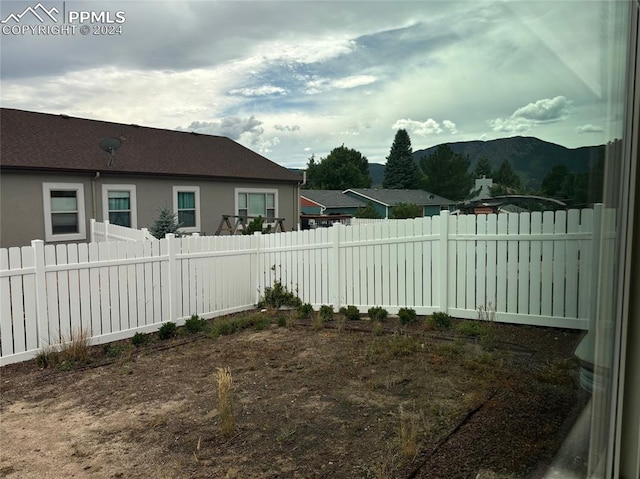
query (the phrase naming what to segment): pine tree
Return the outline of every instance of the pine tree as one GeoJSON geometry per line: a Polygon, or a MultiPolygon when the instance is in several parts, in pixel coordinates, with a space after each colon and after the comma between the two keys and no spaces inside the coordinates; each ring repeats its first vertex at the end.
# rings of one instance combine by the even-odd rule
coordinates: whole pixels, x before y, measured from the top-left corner
{"type": "Polygon", "coordinates": [[[170,233],[177,234],[180,226],[177,220],[177,214],[171,212],[169,208],[165,207],[159,211],[159,215],[154,222],[154,223],[149,229],[149,231],[155,238],[160,239],[164,238],[166,234],[170,233]]]}
{"type": "Polygon", "coordinates": [[[385,167],[383,187],[390,189],[419,189],[422,175],[419,167],[413,159],[411,141],[406,129],[399,129],[396,134],[385,167]]]}
{"type": "Polygon", "coordinates": [[[424,173],[427,177],[426,186],[427,191],[455,201],[459,201],[468,197],[475,181],[468,171],[470,163],[469,157],[458,153],[453,152],[449,145],[444,144],[438,146],[435,151],[429,157],[422,157],[420,164],[424,173]]]}
{"type": "Polygon", "coordinates": [[[473,177],[477,179],[485,177],[488,178],[493,178],[494,174],[491,165],[490,161],[487,157],[482,157],[477,162],[473,172],[473,177]]]}

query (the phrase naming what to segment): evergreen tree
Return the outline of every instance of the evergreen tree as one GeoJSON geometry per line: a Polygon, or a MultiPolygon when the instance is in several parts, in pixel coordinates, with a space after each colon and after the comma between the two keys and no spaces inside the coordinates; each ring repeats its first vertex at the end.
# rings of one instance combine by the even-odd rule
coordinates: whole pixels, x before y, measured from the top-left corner
{"type": "Polygon", "coordinates": [[[425,186],[427,191],[455,201],[460,201],[469,196],[470,192],[474,185],[474,179],[468,172],[470,164],[469,157],[453,152],[449,146],[445,144],[437,147],[436,151],[427,157],[423,157],[420,161],[420,165],[427,178],[425,186]]]}
{"type": "Polygon", "coordinates": [[[407,131],[403,129],[399,129],[396,134],[385,167],[383,185],[384,188],[393,189],[419,189],[422,174],[418,165],[413,159],[411,141],[407,131]]]}
{"type": "Polygon", "coordinates": [[[372,185],[372,180],[369,172],[368,161],[361,153],[356,150],[347,148],[343,145],[333,149],[327,157],[316,163],[315,158],[311,157],[307,166],[307,183],[306,187],[310,189],[326,189],[343,190],[351,188],[368,188],[372,185]]]}
{"type": "Polygon", "coordinates": [[[487,157],[483,157],[478,160],[473,171],[473,175],[474,179],[478,179],[484,177],[491,179],[494,175],[491,165],[490,161],[487,157]]]}
{"type": "Polygon", "coordinates": [[[177,220],[177,213],[172,213],[169,208],[166,207],[159,210],[159,214],[154,223],[149,229],[149,231],[155,238],[160,239],[164,238],[167,233],[172,233],[177,235],[180,225],[177,220]]]}
{"type": "MultiPolygon", "coordinates": [[[[516,193],[522,191],[522,183],[520,178],[514,170],[508,160],[504,160],[498,170],[496,171],[493,179],[495,184],[502,188],[505,193],[507,192],[516,193]]],[[[492,195],[494,190],[492,188],[492,195]]]]}

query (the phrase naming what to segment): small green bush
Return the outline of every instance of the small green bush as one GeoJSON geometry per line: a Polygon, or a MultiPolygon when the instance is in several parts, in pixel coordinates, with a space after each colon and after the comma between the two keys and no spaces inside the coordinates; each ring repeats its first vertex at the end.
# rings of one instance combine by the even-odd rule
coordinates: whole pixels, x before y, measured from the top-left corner
{"type": "Polygon", "coordinates": [[[450,329],[452,324],[450,316],[444,312],[434,312],[431,316],[431,320],[436,327],[440,329],[450,329]]]}
{"type": "Polygon", "coordinates": [[[224,318],[216,320],[212,323],[209,333],[211,337],[216,338],[220,336],[230,335],[248,328],[252,328],[257,331],[266,329],[271,323],[271,319],[266,314],[254,314],[249,316],[234,318],[224,318]]]}
{"type": "Polygon", "coordinates": [[[148,343],[150,339],[150,335],[144,333],[138,332],[134,334],[134,335],[131,339],[132,344],[136,347],[140,347],[147,344],[148,343]]]}
{"type": "Polygon", "coordinates": [[[404,325],[414,323],[417,321],[417,315],[415,310],[411,308],[400,308],[398,314],[400,322],[404,325]]]}
{"type": "Polygon", "coordinates": [[[177,327],[176,323],[170,321],[165,323],[159,328],[158,335],[159,339],[164,340],[170,339],[175,336],[177,331],[177,327]]]}
{"type": "Polygon", "coordinates": [[[205,319],[201,318],[196,314],[194,314],[185,321],[184,328],[186,332],[194,334],[203,331],[207,325],[207,321],[205,319]]]}
{"type": "Polygon", "coordinates": [[[103,353],[107,356],[113,358],[120,356],[124,351],[124,347],[120,344],[109,343],[107,344],[103,344],[102,347],[103,353]]]}
{"type": "Polygon", "coordinates": [[[339,311],[347,320],[359,320],[360,318],[360,314],[359,310],[356,306],[350,305],[346,307],[341,307],[339,311]]]}
{"type": "Polygon", "coordinates": [[[324,321],[333,321],[334,309],[332,305],[326,305],[322,304],[319,310],[319,317],[324,321]]]}
{"type": "Polygon", "coordinates": [[[286,286],[283,286],[280,281],[275,281],[272,287],[266,287],[262,298],[258,304],[258,307],[262,308],[269,307],[276,309],[285,306],[300,307],[303,303],[297,295],[287,290],[286,286]]]}
{"type": "Polygon", "coordinates": [[[309,303],[304,303],[299,306],[297,312],[298,314],[298,318],[303,319],[305,319],[310,318],[313,312],[313,308],[311,304],[309,303]]]}
{"type": "Polygon", "coordinates": [[[286,317],[282,316],[281,316],[277,318],[277,323],[278,327],[284,327],[287,325],[287,321],[286,317]]]}
{"type": "Polygon", "coordinates": [[[368,309],[368,315],[371,320],[376,321],[385,321],[388,315],[388,314],[387,310],[381,307],[372,307],[368,309]]]}

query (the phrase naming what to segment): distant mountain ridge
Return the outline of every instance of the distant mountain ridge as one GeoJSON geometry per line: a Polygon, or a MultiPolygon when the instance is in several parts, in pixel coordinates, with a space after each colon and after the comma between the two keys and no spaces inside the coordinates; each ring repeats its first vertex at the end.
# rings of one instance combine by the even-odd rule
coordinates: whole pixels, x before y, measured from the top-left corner
{"type": "MultiPolygon", "coordinates": [[[[581,173],[590,169],[604,154],[606,145],[588,146],[572,149],[532,137],[515,136],[515,137],[484,141],[480,140],[460,142],[446,143],[454,152],[469,156],[472,170],[479,159],[485,157],[489,159],[493,170],[497,170],[505,159],[510,161],[512,167],[520,177],[526,187],[534,189],[539,187],[543,179],[554,166],[561,165],[565,166],[571,171],[581,173]]],[[[384,164],[370,163],[369,169],[374,185],[381,185],[384,178],[384,164]]],[[[413,156],[414,160],[419,163],[420,159],[433,153],[440,145],[428,148],[414,151],[413,156]]]]}

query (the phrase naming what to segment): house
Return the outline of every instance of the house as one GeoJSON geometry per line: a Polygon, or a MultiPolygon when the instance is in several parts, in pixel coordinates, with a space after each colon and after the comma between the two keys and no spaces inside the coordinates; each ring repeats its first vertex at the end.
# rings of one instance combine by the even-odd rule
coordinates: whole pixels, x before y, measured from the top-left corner
{"type": "Polygon", "coordinates": [[[344,194],[342,190],[302,190],[300,195],[301,203],[301,213],[309,215],[333,215],[340,214],[353,216],[358,208],[362,208],[366,206],[366,201],[344,194]]]}
{"type": "Polygon", "coordinates": [[[261,215],[265,217],[282,217],[289,229],[297,225],[299,214],[299,175],[225,137],[191,133],[13,109],[1,108],[0,113],[0,164],[1,216],[0,247],[28,245],[32,239],[42,239],[48,242],[88,241],[88,225],[91,218],[136,228],[151,227],[161,208],[170,208],[177,216],[184,233],[214,234],[224,215],[261,215]]]}
{"type": "Polygon", "coordinates": [[[344,191],[344,194],[367,203],[371,202],[376,210],[382,218],[390,218],[393,211],[393,207],[401,203],[408,204],[415,204],[423,208],[423,216],[431,216],[439,214],[442,209],[450,209],[455,205],[454,201],[439,196],[422,190],[380,189],[349,189],[344,191]]]}

